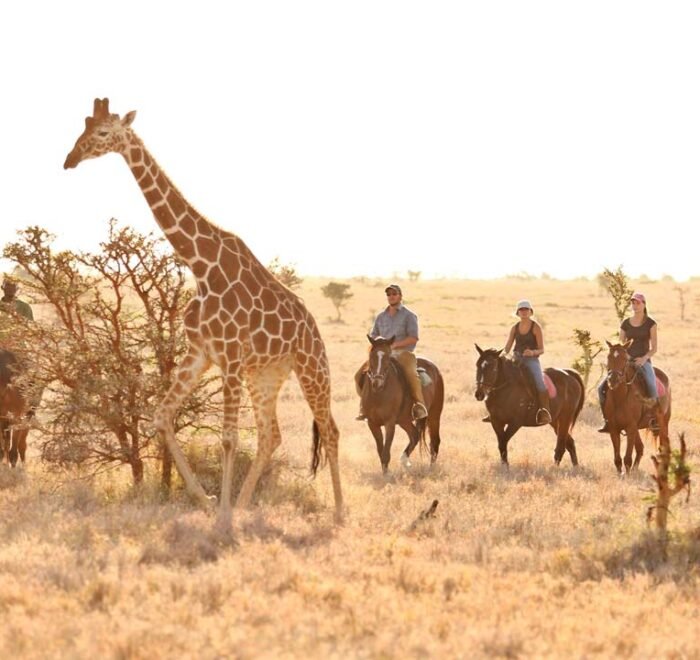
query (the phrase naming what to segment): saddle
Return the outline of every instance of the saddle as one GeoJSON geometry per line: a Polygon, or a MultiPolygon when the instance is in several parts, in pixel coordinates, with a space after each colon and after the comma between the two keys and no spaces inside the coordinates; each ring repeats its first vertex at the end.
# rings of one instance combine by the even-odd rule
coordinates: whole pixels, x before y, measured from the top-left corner
{"type": "MultiPolygon", "coordinates": [[[[520,360],[512,360],[512,364],[530,397],[530,402],[533,406],[538,404],[537,391],[531,375],[520,360]]],[[[550,399],[554,399],[557,395],[557,390],[555,385],[550,376],[543,369],[543,379],[550,399]]]]}

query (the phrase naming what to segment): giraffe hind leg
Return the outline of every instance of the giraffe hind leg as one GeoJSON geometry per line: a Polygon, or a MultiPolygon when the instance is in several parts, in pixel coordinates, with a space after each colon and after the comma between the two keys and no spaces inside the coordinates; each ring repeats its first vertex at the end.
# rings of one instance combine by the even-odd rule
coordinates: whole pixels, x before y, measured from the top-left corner
{"type": "Polygon", "coordinates": [[[255,415],[258,439],[258,445],[256,453],[237,499],[236,508],[241,509],[249,507],[257,484],[261,475],[268,464],[274,452],[281,443],[281,434],[279,428],[276,409],[279,390],[291,371],[287,362],[270,364],[261,369],[246,373],[246,377],[255,415]]]}
{"type": "Polygon", "coordinates": [[[303,393],[311,409],[319,436],[318,441],[318,450],[324,449],[331,474],[335,505],[335,518],[337,523],[343,523],[343,502],[338,459],[339,433],[337,426],[332,416],[330,405],[330,380],[328,367],[324,357],[325,370],[318,368],[314,369],[298,364],[295,370],[303,393]]]}

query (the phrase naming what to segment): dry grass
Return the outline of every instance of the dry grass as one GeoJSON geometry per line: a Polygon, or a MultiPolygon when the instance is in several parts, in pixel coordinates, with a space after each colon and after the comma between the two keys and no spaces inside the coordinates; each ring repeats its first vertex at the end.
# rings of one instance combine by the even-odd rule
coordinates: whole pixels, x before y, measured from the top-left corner
{"type": "MultiPolygon", "coordinates": [[[[700,657],[700,508],[697,497],[673,500],[669,561],[663,562],[645,526],[646,496],[652,487],[649,444],[639,473],[621,480],[615,475],[609,439],[594,432],[599,420],[592,392],[575,432],[581,469],[552,466],[554,435],[546,429],[521,430],[510,443],[511,470],[502,471],[491,429],[479,421],[484,408],[473,399],[475,340],[483,347],[503,345],[514,299],[529,297],[544,321],[547,341],[546,365],[568,366],[574,358],[572,327],[588,328],[601,340],[615,329],[614,310],[592,281],[559,282],[550,280],[406,283],[406,302],[422,316],[422,350],[443,368],[448,396],[440,457],[433,471],[418,456],[410,473],[397,466],[406,439],[397,433],[391,474],[383,478],[368,429],[353,419],[358,405],[351,376],[364,356],[369,317],[384,300],[382,283],[351,281],[353,296],[341,324],[321,323],[334,374],[334,412],[341,430],[341,461],[349,519],[342,528],[332,525],[332,497],[327,470],[312,485],[298,476],[309,463],[311,418],[294,381],[285,386],[279,402],[284,452],[259,491],[255,509],[236,516],[234,544],[211,533],[211,521],[181,496],[162,504],[155,490],[128,494],[120,477],[95,485],[77,481],[60,486],[33,461],[23,473],[0,469],[2,552],[0,556],[0,657],[44,658],[279,657],[700,657]],[[435,517],[412,523],[434,499],[440,500],[435,517]]],[[[674,387],[673,432],[687,431],[691,464],[697,464],[698,414],[695,404],[700,398],[700,318],[691,308],[681,323],[673,281],[643,285],[660,327],[660,365],[670,372],[674,387]]],[[[319,291],[325,281],[305,280],[302,294],[318,319],[326,319],[334,311],[319,291]]],[[[206,455],[200,462],[213,490],[217,472],[206,455]]],[[[700,293],[700,283],[692,282],[691,300],[700,293]]]]}

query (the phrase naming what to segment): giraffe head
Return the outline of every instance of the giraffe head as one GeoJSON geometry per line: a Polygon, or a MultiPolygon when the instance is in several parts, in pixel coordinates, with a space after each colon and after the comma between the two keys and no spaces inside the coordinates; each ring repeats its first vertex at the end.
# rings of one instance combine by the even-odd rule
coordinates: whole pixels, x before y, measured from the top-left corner
{"type": "Polygon", "coordinates": [[[85,159],[98,157],[110,152],[123,153],[127,147],[129,140],[130,126],[136,116],[136,111],[131,111],[121,118],[116,114],[109,114],[109,99],[95,99],[94,104],[93,115],[85,118],[85,129],[76,142],[74,147],[65,160],[64,169],[73,168],[85,159]]]}

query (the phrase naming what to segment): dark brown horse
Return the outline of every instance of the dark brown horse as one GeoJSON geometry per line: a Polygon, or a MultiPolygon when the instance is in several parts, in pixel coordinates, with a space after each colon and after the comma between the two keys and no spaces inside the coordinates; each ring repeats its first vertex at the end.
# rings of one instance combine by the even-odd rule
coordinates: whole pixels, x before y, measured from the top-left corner
{"type": "MultiPolygon", "coordinates": [[[[507,444],[510,439],[521,427],[537,426],[536,417],[538,406],[533,397],[530,386],[519,365],[501,355],[502,350],[493,349],[483,350],[475,344],[479,356],[476,366],[476,400],[485,400],[491,423],[497,437],[502,463],[508,464],[507,444]]],[[[548,368],[543,371],[551,380],[556,390],[556,395],[550,399],[551,424],[557,435],[557,442],[554,454],[555,463],[559,464],[565,451],[568,451],[573,465],[578,465],[575,443],[571,431],[584,403],[584,384],[579,374],[571,369],[548,368]]]]}
{"type": "Polygon", "coordinates": [[[436,365],[427,359],[418,357],[417,362],[419,371],[423,370],[430,382],[423,384],[423,394],[429,417],[414,423],[411,415],[412,401],[409,389],[400,366],[391,356],[391,348],[394,338],[368,337],[372,347],[370,353],[368,367],[361,388],[362,409],[367,419],[368,425],[376,441],[377,450],[384,474],[388,471],[391,447],[397,423],[408,434],[409,442],[401,456],[401,462],[406,468],[411,465],[409,457],[418,442],[425,444],[426,425],[429,432],[431,464],[437,460],[440,443],[440,418],[444,401],[444,383],[440,372],[436,365]],[[382,425],[386,431],[383,435],[382,425]]]}
{"type": "Polygon", "coordinates": [[[669,377],[661,370],[654,367],[658,387],[660,381],[660,407],[654,401],[649,399],[643,376],[635,365],[627,352],[632,340],[628,341],[624,344],[613,344],[606,340],[609,350],[607,358],[607,391],[603,408],[614,450],[614,462],[618,472],[622,471],[622,461],[620,453],[620,436],[623,431],[628,436],[624,461],[626,472],[637,468],[642,458],[644,447],[639,430],[650,429],[656,436],[660,427],[667,430],[671,415],[671,391],[669,377]],[[632,462],[633,451],[637,452],[632,462]],[[651,423],[656,420],[656,427],[651,423]]]}
{"type": "Polygon", "coordinates": [[[9,351],[0,348],[0,445],[2,449],[2,464],[16,467],[18,456],[24,464],[26,454],[27,438],[29,428],[26,417],[29,410],[29,404],[22,391],[13,381],[21,372],[21,367],[15,355],[9,351]]]}

